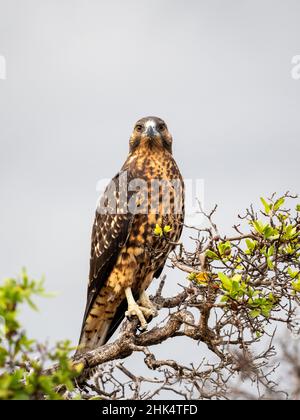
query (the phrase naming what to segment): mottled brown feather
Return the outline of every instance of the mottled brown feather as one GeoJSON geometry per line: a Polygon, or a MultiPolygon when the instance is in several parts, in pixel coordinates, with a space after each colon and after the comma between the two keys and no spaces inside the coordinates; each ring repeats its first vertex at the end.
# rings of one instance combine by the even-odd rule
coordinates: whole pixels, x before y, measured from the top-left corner
{"type": "MultiPolygon", "coordinates": [[[[159,277],[162,271],[169,253],[175,247],[168,241],[175,242],[179,240],[182,231],[184,214],[183,194],[182,196],[182,213],[162,216],[160,207],[159,214],[133,215],[129,212],[112,214],[108,213],[96,213],[92,234],[90,269],[87,303],[83,321],[80,342],[82,348],[77,351],[84,351],[108,340],[118,327],[124,317],[127,306],[124,291],[126,287],[131,287],[134,296],[137,301],[142,290],[147,289],[153,277],[159,277]],[[155,226],[157,222],[172,226],[169,241],[163,239],[155,238],[153,232],[155,226]]],[[[108,191],[112,182],[117,187],[121,175],[126,170],[128,183],[133,179],[140,178],[146,181],[147,189],[144,193],[150,195],[150,186],[152,178],[167,180],[179,179],[183,188],[183,181],[175,161],[172,156],[172,137],[166,129],[165,134],[151,142],[144,138],[139,138],[138,133],[134,133],[130,141],[130,153],[120,173],[113,178],[106,191],[108,191]]],[[[128,201],[134,192],[128,191],[128,201]]],[[[116,200],[119,201],[119,191],[116,191],[116,200]]],[[[140,124],[146,122],[148,118],[140,120],[140,124]]],[[[163,120],[157,119],[157,124],[161,124],[163,120]]],[[[174,207],[174,196],[170,203],[174,207]]],[[[160,192],[158,197],[163,200],[160,192]]]]}
{"type": "MultiPolygon", "coordinates": [[[[101,289],[104,285],[116,262],[121,248],[125,242],[130,232],[133,219],[133,215],[129,213],[121,214],[102,214],[96,211],[95,219],[92,231],[89,282],[87,294],[87,302],[81,330],[80,339],[81,340],[86,320],[101,289]],[[115,222],[115,230],[110,229],[113,219],[115,222]],[[105,239],[109,245],[105,246],[105,239]]],[[[118,182],[121,172],[116,175],[105,190],[104,198],[112,183],[118,188],[118,182]]],[[[130,179],[130,173],[127,172],[128,179],[130,179]]],[[[118,204],[118,193],[116,199],[118,204]]]]}

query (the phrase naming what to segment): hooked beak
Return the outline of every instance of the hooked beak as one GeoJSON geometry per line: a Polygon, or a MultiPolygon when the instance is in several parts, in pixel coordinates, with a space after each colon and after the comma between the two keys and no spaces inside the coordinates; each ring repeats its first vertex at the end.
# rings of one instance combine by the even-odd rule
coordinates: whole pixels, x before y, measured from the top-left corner
{"type": "Polygon", "coordinates": [[[153,138],[155,136],[156,132],[152,126],[148,126],[146,130],[146,136],[147,136],[151,138],[153,138]]]}

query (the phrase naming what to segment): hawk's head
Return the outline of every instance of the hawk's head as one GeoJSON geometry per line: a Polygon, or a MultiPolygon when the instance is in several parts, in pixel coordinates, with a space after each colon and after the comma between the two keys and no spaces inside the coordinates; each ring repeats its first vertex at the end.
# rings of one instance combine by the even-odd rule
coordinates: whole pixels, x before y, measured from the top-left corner
{"type": "Polygon", "coordinates": [[[146,146],[150,148],[155,148],[153,147],[164,149],[171,153],[172,153],[172,137],[168,130],[166,123],[161,119],[157,117],[146,117],[141,119],[136,123],[132,134],[130,140],[130,151],[133,151],[141,146],[146,146]]]}

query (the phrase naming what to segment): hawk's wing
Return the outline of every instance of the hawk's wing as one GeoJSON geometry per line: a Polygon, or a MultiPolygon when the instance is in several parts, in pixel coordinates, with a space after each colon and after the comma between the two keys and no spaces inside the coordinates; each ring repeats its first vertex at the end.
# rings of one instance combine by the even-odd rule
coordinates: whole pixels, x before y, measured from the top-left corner
{"type": "MultiPolygon", "coordinates": [[[[118,173],[112,180],[106,189],[100,203],[100,209],[103,209],[103,203],[105,206],[105,212],[97,210],[92,231],[92,237],[89,280],[87,298],[87,302],[82,326],[81,335],[82,336],[86,320],[101,289],[104,285],[110,274],[117,260],[121,249],[126,242],[130,233],[134,215],[128,212],[123,208],[124,213],[120,208],[118,209],[122,211],[115,212],[115,205],[119,206],[119,199],[120,195],[119,188],[120,175],[123,173],[118,173]],[[111,203],[108,202],[109,198],[113,200],[111,203]]],[[[130,198],[129,193],[125,205],[130,198]]]]}

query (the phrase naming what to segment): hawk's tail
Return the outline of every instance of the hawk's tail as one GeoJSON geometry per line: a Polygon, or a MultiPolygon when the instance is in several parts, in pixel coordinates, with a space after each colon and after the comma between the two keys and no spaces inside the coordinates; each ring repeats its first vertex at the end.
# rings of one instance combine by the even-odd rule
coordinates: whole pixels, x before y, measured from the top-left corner
{"type": "Polygon", "coordinates": [[[99,301],[95,303],[83,326],[77,350],[75,355],[80,355],[103,345],[110,339],[124,318],[127,307],[127,302],[124,298],[118,306],[115,302],[114,306],[108,304],[104,305],[99,305],[99,301]]]}
{"type": "MultiPolygon", "coordinates": [[[[111,322],[111,320],[104,319],[98,321],[97,325],[93,329],[89,329],[92,325],[87,321],[87,327],[83,328],[76,354],[82,354],[94,349],[103,345],[108,341],[107,337],[111,322]]],[[[93,319],[97,320],[96,318],[93,319]]]]}

